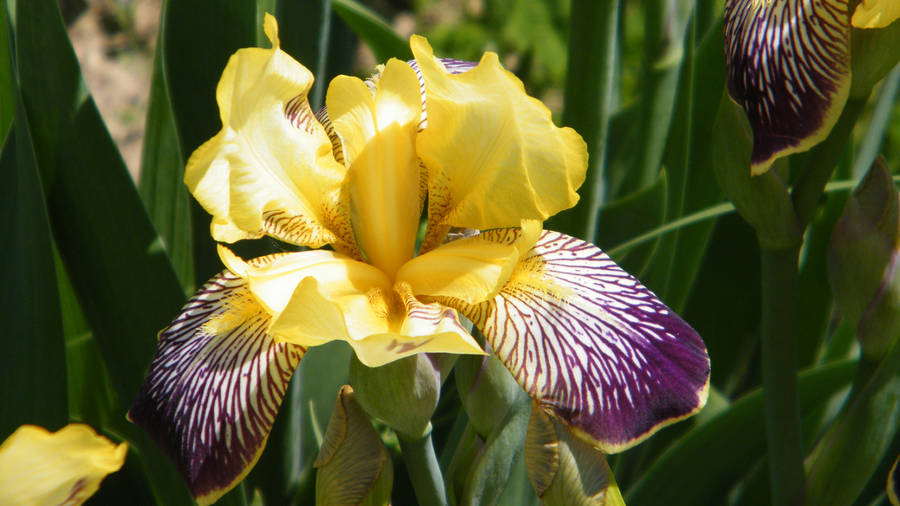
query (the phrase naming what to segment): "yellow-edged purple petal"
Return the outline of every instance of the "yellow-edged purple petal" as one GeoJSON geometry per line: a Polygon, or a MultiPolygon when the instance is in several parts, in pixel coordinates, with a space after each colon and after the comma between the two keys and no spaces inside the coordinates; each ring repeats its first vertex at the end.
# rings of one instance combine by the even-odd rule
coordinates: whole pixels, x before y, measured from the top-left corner
{"type": "Polygon", "coordinates": [[[0,445],[0,504],[13,505],[80,505],[97,491],[101,482],[108,474],[118,471],[124,463],[127,452],[127,443],[116,445],[85,424],[69,424],[53,434],[41,427],[26,425],[20,427],[0,445]]]}
{"type": "Polygon", "coordinates": [[[526,95],[522,82],[501,67],[496,53],[486,52],[477,66],[461,74],[451,74],[434,55],[425,38],[412,36],[411,47],[424,80],[428,126],[417,137],[417,151],[428,171],[428,210],[429,230],[423,245],[425,251],[437,246],[450,226],[483,230],[504,227],[517,227],[522,219],[542,220],[574,205],[578,200],[577,189],[584,180],[587,163],[586,145],[579,135],[571,128],[558,128],[552,122],[550,111],[539,101],[526,95]]]}
{"type": "Polygon", "coordinates": [[[217,87],[216,94],[223,129],[196,150],[189,159],[185,171],[185,183],[204,208],[213,216],[212,233],[215,240],[229,242],[268,234],[291,243],[313,247],[331,244],[349,251],[353,250],[348,211],[340,190],[347,170],[334,157],[329,137],[310,109],[307,96],[314,80],[310,72],[279,48],[276,23],[273,17],[266,16],[265,30],[273,45],[272,49],[250,48],[241,49],[230,58],[217,87]]]}
{"type": "Polygon", "coordinates": [[[424,188],[420,187],[420,168],[415,149],[415,136],[421,112],[421,97],[416,73],[405,63],[392,58],[374,84],[375,93],[359,78],[338,75],[330,84],[327,96],[328,115],[341,140],[345,162],[349,168],[349,189],[353,227],[358,242],[368,261],[391,276],[414,254],[416,234],[424,200],[424,188]]]}
{"type": "Polygon", "coordinates": [[[846,0],[727,0],[725,6],[725,44],[729,94],[746,112],[753,130],[754,143],[750,161],[752,174],[764,173],[775,159],[793,153],[805,151],[824,139],[837,121],[850,92],[850,28],[847,22],[848,8],[846,0]]]}
{"type": "Polygon", "coordinates": [[[211,504],[243,479],[259,458],[292,375],[305,350],[292,344],[276,343],[268,332],[270,317],[251,294],[246,281],[226,270],[210,280],[188,301],[174,321],[160,333],[158,347],[146,379],[129,413],[129,419],[149,433],[172,460],[184,478],[197,501],[202,504],[211,504]]]}
{"type": "Polygon", "coordinates": [[[859,28],[882,28],[888,26],[900,17],[900,3],[896,0],[862,0],[857,6],[854,12],[851,22],[852,26],[859,28]]]}
{"type": "MultiPolygon", "coordinates": [[[[577,431],[589,437],[606,453],[618,452],[635,445],[660,428],[697,412],[705,404],[708,392],[709,362],[704,344],[694,330],[637,281],[593,245],[556,232],[546,231],[520,262],[507,285],[493,300],[473,306],[449,299],[440,300],[457,308],[477,325],[494,351],[527,393],[577,431]]],[[[502,241],[506,231],[490,231],[482,235],[502,241]]]]}

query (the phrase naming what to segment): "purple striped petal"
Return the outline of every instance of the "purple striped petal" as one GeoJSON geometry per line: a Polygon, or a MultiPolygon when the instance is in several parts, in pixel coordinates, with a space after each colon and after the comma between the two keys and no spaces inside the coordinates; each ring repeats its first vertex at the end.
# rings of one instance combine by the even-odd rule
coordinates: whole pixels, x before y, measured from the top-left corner
{"type": "MultiPolygon", "coordinates": [[[[535,246],[523,257],[507,285],[495,299],[472,307],[449,301],[478,326],[493,349],[527,393],[578,431],[591,436],[605,453],[614,453],[635,445],[660,428],[697,412],[705,403],[708,394],[709,362],[703,341],[690,326],[594,245],[556,232],[544,231],[535,246]]],[[[484,235],[497,234],[496,240],[505,242],[503,231],[490,231],[484,235]]]]}
{"type": "Polygon", "coordinates": [[[805,151],[825,138],[835,123],[847,99],[850,85],[849,47],[850,37],[847,0],[727,0],[725,7],[725,49],[728,68],[728,88],[731,96],[746,112],[753,129],[754,139],[751,161],[753,173],[763,173],[776,158],[795,152],[805,151]]]}
{"type": "Polygon", "coordinates": [[[187,303],[181,313],[159,336],[159,344],[147,377],[129,413],[129,419],[149,433],[174,462],[198,502],[211,503],[230,489],[248,473],[260,455],[292,374],[304,352],[303,348],[283,343],[276,344],[266,332],[270,319],[253,298],[244,280],[226,271],[207,282],[187,303]]]}

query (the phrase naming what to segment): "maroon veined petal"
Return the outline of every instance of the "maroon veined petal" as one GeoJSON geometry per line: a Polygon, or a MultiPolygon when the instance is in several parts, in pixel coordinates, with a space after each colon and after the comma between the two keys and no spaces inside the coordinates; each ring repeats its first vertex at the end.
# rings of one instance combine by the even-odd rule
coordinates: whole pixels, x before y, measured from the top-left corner
{"type": "Polygon", "coordinates": [[[725,5],[724,28],[729,94],[747,113],[754,135],[751,168],[754,174],[764,173],[776,158],[809,149],[827,136],[841,112],[848,96],[850,85],[850,33],[847,0],[727,0],[725,5]]]}
{"type": "Polygon", "coordinates": [[[260,455],[292,375],[305,350],[294,345],[274,342],[267,332],[270,318],[252,297],[244,280],[226,270],[207,282],[186,304],[176,319],[160,333],[158,347],[146,379],[128,415],[129,419],[149,433],[174,462],[196,499],[202,504],[212,503],[246,476],[260,455]]]}
{"type": "MultiPolygon", "coordinates": [[[[556,232],[544,231],[535,246],[524,256],[508,284],[495,299],[472,307],[448,300],[475,323],[499,357],[526,392],[576,430],[590,437],[606,454],[621,451],[641,442],[660,428],[694,414],[705,404],[708,395],[709,361],[704,342],[689,325],[594,245],[556,232]]],[[[485,232],[486,237],[496,233],[500,242],[504,231],[485,232]]]]}

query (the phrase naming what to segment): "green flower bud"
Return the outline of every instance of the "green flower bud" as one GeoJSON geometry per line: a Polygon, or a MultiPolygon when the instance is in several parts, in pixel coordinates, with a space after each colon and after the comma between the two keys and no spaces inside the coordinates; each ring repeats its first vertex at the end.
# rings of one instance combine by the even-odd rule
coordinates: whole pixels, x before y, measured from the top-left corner
{"type": "Polygon", "coordinates": [[[877,359],[886,352],[900,331],[900,277],[896,272],[900,242],[898,193],[884,159],[878,158],[849,200],[843,213],[832,233],[828,266],[830,281],[837,305],[844,319],[856,328],[864,356],[877,359]]]}
{"type": "Polygon", "coordinates": [[[385,505],[389,503],[393,478],[393,469],[388,452],[366,414],[356,401],[352,388],[346,384],[340,392],[317,459],[313,465],[317,468],[316,485],[316,504],[320,506],[345,505],[364,505],[368,506],[385,505]]]}
{"type": "Polygon", "coordinates": [[[430,419],[439,400],[442,377],[438,361],[426,354],[418,354],[375,368],[370,368],[364,365],[354,356],[351,360],[349,376],[359,402],[368,413],[392,428],[401,436],[410,440],[419,440],[431,430],[430,419]]]}
{"type": "Polygon", "coordinates": [[[883,78],[900,60],[900,51],[883,49],[900,47],[900,23],[895,22],[886,27],[874,29],[862,29],[854,28],[851,32],[851,66],[852,78],[850,94],[851,98],[864,98],[868,96],[875,84],[883,78]]]}
{"type": "Polygon", "coordinates": [[[751,175],[750,164],[752,145],[749,126],[740,108],[730,101],[727,96],[722,98],[712,140],[715,176],[724,193],[735,206],[739,214],[755,229],[760,245],[768,249],[783,249],[798,245],[801,239],[801,231],[784,175],[778,168],[778,163],[769,170],[758,175],[751,175]]]}
{"type": "Polygon", "coordinates": [[[535,402],[532,407],[526,439],[525,454],[526,469],[537,494],[545,505],[576,506],[624,506],[624,501],[603,453],[586,441],[573,434],[567,426],[545,411],[535,402]]]}
{"type": "Polygon", "coordinates": [[[455,374],[458,392],[460,393],[462,403],[473,426],[481,437],[486,438],[498,423],[504,420],[514,404],[526,395],[504,365],[493,354],[482,356],[468,355],[460,357],[455,368],[455,374]]]}

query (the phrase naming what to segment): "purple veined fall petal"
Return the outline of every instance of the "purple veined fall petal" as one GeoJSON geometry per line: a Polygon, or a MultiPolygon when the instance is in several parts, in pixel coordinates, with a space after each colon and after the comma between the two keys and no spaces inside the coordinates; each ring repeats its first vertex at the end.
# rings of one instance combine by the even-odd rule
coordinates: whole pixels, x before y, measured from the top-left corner
{"type": "Polygon", "coordinates": [[[200,505],[212,503],[244,478],[259,458],[292,375],[305,350],[295,345],[274,342],[267,332],[270,317],[252,297],[245,281],[227,270],[208,281],[188,302],[174,321],[160,333],[158,348],[144,383],[129,413],[129,419],[149,433],[173,461],[200,505]]]}
{"type": "Polygon", "coordinates": [[[827,136],[841,112],[848,96],[850,85],[850,31],[847,0],[727,0],[725,6],[725,45],[729,94],[746,112],[753,130],[753,150],[751,156],[751,170],[754,175],[765,172],[776,158],[809,149],[827,136]]]}
{"type": "MultiPolygon", "coordinates": [[[[484,334],[490,346],[527,393],[607,453],[616,453],[639,443],[660,428],[694,414],[702,408],[708,396],[709,361],[704,342],[689,325],[594,245],[556,232],[544,231],[535,246],[523,257],[507,285],[494,299],[471,307],[453,299],[442,301],[469,317],[484,334]]],[[[504,243],[513,240],[507,229],[482,234],[504,243]]]]}

